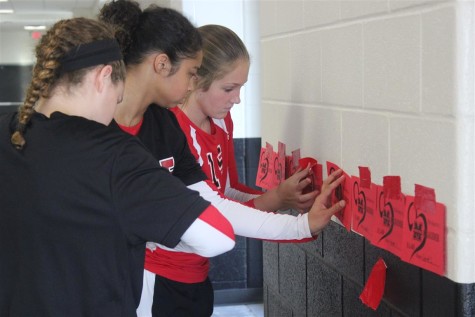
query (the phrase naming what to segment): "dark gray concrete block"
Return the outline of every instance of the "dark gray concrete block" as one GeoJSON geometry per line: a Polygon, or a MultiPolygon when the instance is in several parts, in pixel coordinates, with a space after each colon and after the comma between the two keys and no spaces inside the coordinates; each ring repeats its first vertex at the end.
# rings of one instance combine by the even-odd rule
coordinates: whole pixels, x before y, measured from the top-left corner
{"type": "Polygon", "coordinates": [[[295,244],[300,248],[303,249],[305,253],[309,256],[313,256],[321,258],[322,256],[322,239],[323,241],[322,235],[319,235],[315,240],[308,242],[295,244]]]}
{"type": "Polygon", "coordinates": [[[340,275],[335,271],[324,264],[321,259],[313,257],[307,257],[307,316],[312,317],[342,316],[342,280],[340,275]]]}
{"type": "Polygon", "coordinates": [[[447,316],[456,316],[456,284],[446,278],[425,270],[422,270],[422,316],[428,317],[447,316]]]}
{"type": "Polygon", "coordinates": [[[279,247],[278,243],[270,242],[263,242],[263,274],[264,280],[267,286],[275,292],[278,293],[279,291],[279,247]]]}
{"type": "Polygon", "coordinates": [[[264,310],[264,314],[265,316],[269,316],[268,306],[270,301],[269,300],[268,293],[268,288],[265,282],[263,284],[263,294],[264,304],[263,302],[264,310]]]}
{"type": "Polygon", "coordinates": [[[286,301],[278,294],[273,292],[268,287],[267,292],[267,302],[265,314],[266,317],[294,317],[291,307],[290,308],[287,304],[286,306],[286,301]]]}
{"type": "Polygon", "coordinates": [[[304,251],[293,244],[279,244],[279,294],[284,298],[286,298],[291,306],[295,316],[306,316],[306,256],[304,251]]]}
{"type": "Polygon", "coordinates": [[[335,268],[344,276],[362,285],[364,281],[364,238],[361,236],[351,232],[349,232],[342,226],[332,221],[324,230],[323,235],[323,255],[324,261],[335,268]]]}

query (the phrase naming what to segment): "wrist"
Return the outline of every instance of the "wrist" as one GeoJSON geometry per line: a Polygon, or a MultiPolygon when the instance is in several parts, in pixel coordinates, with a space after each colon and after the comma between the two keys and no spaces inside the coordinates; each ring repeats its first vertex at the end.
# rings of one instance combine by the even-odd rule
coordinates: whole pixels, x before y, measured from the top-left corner
{"type": "Polygon", "coordinates": [[[310,231],[312,236],[314,236],[314,237],[321,233],[322,229],[320,225],[319,224],[318,219],[314,213],[310,212],[308,212],[308,219],[310,231]]]}
{"type": "Polygon", "coordinates": [[[284,198],[285,194],[285,190],[282,188],[282,184],[279,184],[277,188],[275,188],[274,193],[274,200],[278,206],[278,209],[286,209],[287,207],[285,203],[285,199],[284,198]]]}

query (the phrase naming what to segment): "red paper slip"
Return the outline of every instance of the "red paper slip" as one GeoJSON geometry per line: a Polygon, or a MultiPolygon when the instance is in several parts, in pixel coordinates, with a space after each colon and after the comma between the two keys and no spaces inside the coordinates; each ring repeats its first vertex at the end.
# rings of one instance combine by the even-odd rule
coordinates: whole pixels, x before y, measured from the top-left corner
{"type": "Polygon", "coordinates": [[[405,218],[403,234],[403,247],[402,260],[440,275],[445,274],[445,205],[435,202],[435,190],[416,184],[416,197],[410,196],[406,197],[406,205],[407,217],[405,218]]]}
{"type": "Polygon", "coordinates": [[[268,143],[266,143],[266,147],[261,149],[260,155],[259,166],[258,171],[256,177],[256,186],[260,187],[264,189],[268,189],[268,190],[273,188],[273,173],[274,175],[273,168],[273,162],[274,154],[272,146],[268,143]]]}
{"type": "Polygon", "coordinates": [[[374,244],[375,236],[375,231],[374,231],[377,214],[377,187],[370,183],[368,187],[363,187],[365,182],[362,183],[359,177],[353,176],[351,179],[352,189],[353,187],[351,204],[352,212],[352,230],[357,233],[363,236],[374,244]]]}
{"type": "Polygon", "coordinates": [[[298,161],[299,163],[300,155],[300,149],[295,149],[297,150],[293,150],[291,155],[290,156],[286,156],[285,171],[285,176],[286,180],[288,178],[296,172],[299,166],[298,161]]]}
{"type": "Polygon", "coordinates": [[[278,151],[275,156],[274,154],[273,163],[273,181],[272,179],[273,188],[277,187],[280,183],[284,181],[285,175],[285,144],[279,141],[278,146],[278,151]]]}
{"type": "Polygon", "coordinates": [[[384,294],[386,275],[386,271],[387,267],[383,259],[379,258],[375,265],[374,265],[370,274],[363,290],[359,297],[362,302],[366,305],[374,310],[376,310],[379,305],[382,298],[384,294]]]}
{"type": "Polygon", "coordinates": [[[386,250],[400,257],[402,253],[403,224],[405,215],[405,198],[400,189],[400,176],[385,176],[383,179],[384,187],[378,186],[378,211],[375,224],[376,230],[376,237],[375,242],[377,246],[386,250]]]}

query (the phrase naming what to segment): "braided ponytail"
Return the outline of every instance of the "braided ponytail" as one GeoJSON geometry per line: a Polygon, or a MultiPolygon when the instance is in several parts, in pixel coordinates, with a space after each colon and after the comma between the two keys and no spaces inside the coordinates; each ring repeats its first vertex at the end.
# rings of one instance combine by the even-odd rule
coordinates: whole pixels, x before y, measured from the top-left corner
{"type": "MultiPolygon", "coordinates": [[[[81,69],[68,72],[61,72],[61,59],[72,49],[77,46],[99,40],[108,39],[114,39],[114,34],[110,27],[100,22],[84,18],[73,18],[75,19],[63,20],[58,22],[42,37],[35,50],[36,62],[32,72],[32,80],[27,90],[24,102],[19,108],[18,113],[18,119],[16,131],[11,135],[11,142],[19,151],[26,145],[25,134],[31,118],[34,112],[34,107],[40,98],[49,98],[52,91],[58,84],[72,85],[80,83],[88,69],[81,69]]],[[[125,69],[122,61],[114,61],[109,63],[113,68],[112,78],[114,81],[123,80],[125,77],[125,69]]]]}

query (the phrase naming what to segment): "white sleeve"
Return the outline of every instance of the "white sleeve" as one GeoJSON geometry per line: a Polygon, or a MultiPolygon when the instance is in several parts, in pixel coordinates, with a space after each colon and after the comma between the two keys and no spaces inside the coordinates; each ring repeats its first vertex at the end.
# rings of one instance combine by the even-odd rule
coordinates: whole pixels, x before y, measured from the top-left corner
{"type": "Polygon", "coordinates": [[[231,188],[229,172],[228,175],[227,179],[224,193],[226,197],[239,202],[246,202],[251,200],[259,196],[260,195],[256,195],[244,192],[241,191],[232,187],[231,188]]]}
{"type": "Polygon", "coordinates": [[[232,225],[214,206],[210,205],[187,229],[182,236],[179,243],[173,248],[169,248],[154,242],[147,242],[146,247],[153,251],[158,247],[170,251],[192,253],[205,257],[213,257],[231,250],[235,245],[235,238],[232,225]]]}
{"type": "Polygon", "coordinates": [[[206,182],[202,181],[188,186],[188,188],[198,191],[203,198],[211,202],[227,219],[233,227],[235,234],[246,237],[271,240],[298,240],[312,237],[309,226],[308,219],[308,214],[300,214],[296,216],[262,211],[245,206],[240,203],[222,197],[218,192],[213,190],[206,182]]]}
{"type": "Polygon", "coordinates": [[[230,237],[210,224],[198,218],[191,225],[182,236],[180,243],[172,250],[197,254],[204,257],[214,257],[230,250],[235,246],[235,241],[230,237]]]}
{"type": "Polygon", "coordinates": [[[225,192],[225,196],[233,200],[235,200],[241,202],[245,202],[253,199],[259,196],[260,195],[256,195],[242,192],[234,188],[230,187],[226,187],[225,192]]]}

